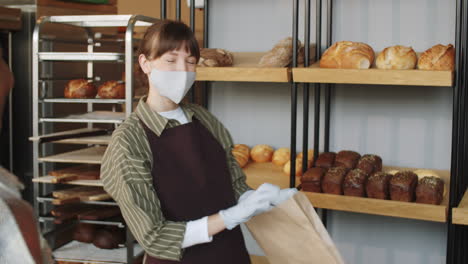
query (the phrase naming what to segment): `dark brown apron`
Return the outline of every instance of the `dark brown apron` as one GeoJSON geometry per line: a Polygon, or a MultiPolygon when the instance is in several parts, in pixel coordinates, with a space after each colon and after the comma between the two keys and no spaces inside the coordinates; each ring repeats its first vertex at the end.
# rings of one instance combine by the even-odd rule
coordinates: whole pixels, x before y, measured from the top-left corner
{"type": "MultiPolygon", "coordinates": [[[[172,128],[165,129],[159,137],[142,122],[151,148],[153,159],[153,166],[152,173],[154,186],[161,204],[162,213],[168,221],[185,221],[196,220],[219,212],[219,210],[228,208],[236,204],[231,178],[226,159],[226,153],[221,145],[210,132],[194,117],[192,122],[172,128]]],[[[201,244],[186,248],[180,262],[155,258],[147,255],[146,264],[165,264],[173,263],[196,264],[249,264],[250,260],[241,231],[239,226],[231,230],[225,230],[214,236],[212,242],[201,244]]]]}

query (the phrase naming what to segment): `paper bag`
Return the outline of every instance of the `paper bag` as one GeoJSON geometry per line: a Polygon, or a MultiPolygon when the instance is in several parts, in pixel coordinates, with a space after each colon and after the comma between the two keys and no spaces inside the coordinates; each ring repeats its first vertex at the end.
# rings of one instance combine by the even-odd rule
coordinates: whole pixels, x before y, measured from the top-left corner
{"type": "Polygon", "coordinates": [[[270,264],[311,264],[315,263],[326,264],[343,264],[344,262],[329,235],[308,199],[303,193],[299,192],[295,196],[281,204],[269,212],[259,215],[251,219],[246,225],[261,248],[263,249],[270,264]]]}

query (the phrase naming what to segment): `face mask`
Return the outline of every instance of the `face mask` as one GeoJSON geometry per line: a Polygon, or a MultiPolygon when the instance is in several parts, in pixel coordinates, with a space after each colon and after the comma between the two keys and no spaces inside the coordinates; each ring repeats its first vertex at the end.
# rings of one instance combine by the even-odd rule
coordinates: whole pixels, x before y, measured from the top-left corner
{"type": "Polygon", "coordinates": [[[186,94],[190,89],[194,82],[196,77],[196,72],[176,71],[160,71],[152,68],[150,75],[150,80],[153,85],[158,89],[160,95],[164,96],[168,98],[175,103],[179,104],[186,94]]]}

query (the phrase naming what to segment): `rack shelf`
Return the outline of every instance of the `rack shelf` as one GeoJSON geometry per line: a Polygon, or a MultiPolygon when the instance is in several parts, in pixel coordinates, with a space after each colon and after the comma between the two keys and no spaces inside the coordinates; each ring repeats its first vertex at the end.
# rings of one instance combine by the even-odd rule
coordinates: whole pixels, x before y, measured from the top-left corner
{"type": "Polygon", "coordinates": [[[101,52],[96,53],[80,52],[39,52],[38,57],[40,61],[66,61],[70,62],[75,61],[75,62],[82,61],[95,61],[108,62],[123,61],[125,57],[125,53],[101,52]]]}
{"type": "Polygon", "coordinates": [[[97,164],[101,164],[101,160],[107,147],[99,146],[98,147],[94,147],[82,149],[50,156],[39,158],[39,162],[47,162],[68,163],[80,163],[97,164]]]}
{"type": "Polygon", "coordinates": [[[453,224],[464,225],[468,225],[468,188],[458,206],[458,207],[452,209],[452,222],[453,224]]]}
{"type": "Polygon", "coordinates": [[[90,144],[103,145],[107,145],[109,144],[111,139],[111,135],[97,135],[99,136],[95,136],[81,137],[71,138],[54,141],[53,140],[54,143],[65,144],[90,144]]]}
{"type": "MultiPolygon", "coordinates": [[[[423,220],[437,222],[447,222],[448,201],[449,193],[447,190],[441,205],[435,205],[423,204],[412,202],[405,202],[358,197],[309,192],[304,192],[311,202],[314,207],[319,208],[336,210],[361,213],[396,217],[423,220]]],[[[442,170],[433,170],[443,179],[446,187],[450,186],[450,172],[442,170]]],[[[411,168],[391,167],[385,167],[383,171],[398,170],[416,170],[411,168]]]]}
{"type": "Polygon", "coordinates": [[[100,111],[91,112],[82,114],[77,114],[61,117],[46,117],[38,119],[41,122],[49,122],[72,123],[122,123],[125,118],[125,114],[122,112],[100,111]]]}
{"type": "Polygon", "coordinates": [[[47,99],[43,99],[39,102],[50,103],[94,103],[99,104],[123,104],[125,103],[125,99],[97,99],[99,98],[93,99],[81,99],[61,98],[45,98],[47,99]]]}
{"type": "MultiPolygon", "coordinates": [[[[96,247],[91,243],[84,243],[76,241],[72,241],[57,249],[53,251],[53,255],[57,261],[77,262],[84,263],[127,263],[127,259],[126,255],[127,253],[127,248],[107,249],[101,249],[96,247]]],[[[134,255],[135,257],[143,253],[143,248],[136,243],[134,247],[134,255]]]]}
{"type": "MultiPolygon", "coordinates": [[[[59,23],[77,26],[82,27],[127,27],[130,19],[133,15],[87,15],[85,16],[53,16],[49,17],[49,21],[55,23],[59,23]]],[[[156,21],[156,19],[139,15],[138,14],[137,19],[146,20],[146,21],[136,21],[135,26],[149,26],[153,23],[147,22],[148,21],[156,21]]]]}
{"type": "MultiPolygon", "coordinates": [[[[247,179],[247,184],[254,189],[259,187],[261,184],[266,182],[280,186],[282,188],[289,188],[289,176],[283,173],[282,167],[277,166],[270,162],[266,163],[260,163],[250,162],[244,169],[247,179]]],[[[296,177],[296,185],[299,185],[300,181],[300,177],[296,177]]]]}
{"type": "MultiPolygon", "coordinates": [[[[64,183],[66,184],[75,185],[88,186],[92,186],[103,187],[101,180],[73,180],[75,181],[71,181],[64,183]]],[[[55,184],[51,182],[54,177],[54,176],[47,175],[49,176],[43,176],[35,178],[33,178],[32,182],[44,183],[53,184],[55,184]]]]}
{"type": "Polygon", "coordinates": [[[258,52],[234,52],[234,62],[232,67],[197,67],[197,81],[223,81],[246,82],[289,82],[291,79],[291,73],[289,68],[283,67],[273,68],[261,67],[257,65],[264,53],[258,52]]]}
{"type": "MultiPolygon", "coordinates": [[[[115,201],[111,200],[105,200],[103,201],[81,201],[80,203],[84,204],[99,205],[116,206],[118,205],[115,201]]],[[[50,194],[49,196],[42,197],[38,197],[35,199],[39,202],[44,203],[52,203],[54,199],[50,194]]]]}
{"type": "Polygon", "coordinates": [[[29,140],[35,142],[37,141],[38,143],[59,141],[69,139],[75,139],[83,137],[87,137],[104,136],[107,134],[107,131],[102,129],[94,128],[80,128],[82,129],[78,129],[70,130],[43,135],[35,137],[30,137],[29,140]]]}
{"type": "MultiPolygon", "coordinates": [[[[73,219],[69,219],[80,223],[84,223],[98,225],[112,226],[116,226],[120,228],[124,228],[125,227],[125,223],[122,217],[118,216],[117,217],[107,218],[109,219],[97,220],[93,220],[73,219]]],[[[43,216],[39,216],[39,222],[52,222],[55,220],[54,216],[50,215],[43,216]]]]}
{"type": "Polygon", "coordinates": [[[450,87],[453,83],[454,75],[452,71],[441,71],[411,70],[385,70],[373,68],[364,70],[352,69],[338,69],[320,68],[318,62],[307,68],[292,68],[294,82],[311,83],[326,83],[349,84],[365,84],[388,85],[404,85],[427,86],[441,86],[450,87]]]}

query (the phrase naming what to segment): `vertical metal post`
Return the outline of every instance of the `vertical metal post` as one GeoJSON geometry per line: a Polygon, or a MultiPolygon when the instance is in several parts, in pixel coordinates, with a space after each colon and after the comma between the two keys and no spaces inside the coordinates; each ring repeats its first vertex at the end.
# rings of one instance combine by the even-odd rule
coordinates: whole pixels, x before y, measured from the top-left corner
{"type": "MultiPolygon", "coordinates": [[[[8,131],[9,137],[9,169],[14,175],[13,160],[13,95],[13,90],[10,90],[9,95],[8,102],[9,108],[8,112],[9,114],[8,119],[9,133],[8,131]]],[[[8,64],[11,72],[13,68],[12,50],[13,46],[12,45],[12,33],[8,31],[8,64]]]]}
{"type": "Polygon", "coordinates": [[[133,47],[133,36],[134,28],[136,21],[136,17],[132,16],[129,21],[127,27],[125,34],[125,117],[129,117],[133,109],[133,87],[134,83],[133,76],[133,71],[134,67],[133,66],[134,59],[133,58],[134,54],[133,47]]]}
{"type": "Polygon", "coordinates": [[[166,19],[166,15],[167,5],[166,0],[160,0],[160,15],[161,19],[166,19]]]}
{"type": "MultiPolygon", "coordinates": [[[[291,85],[291,138],[290,147],[291,151],[290,156],[291,163],[290,170],[290,187],[296,187],[295,176],[296,172],[295,168],[296,168],[295,164],[296,156],[296,143],[297,109],[297,84],[293,82],[291,85]]],[[[294,0],[293,3],[293,40],[292,38],[293,44],[293,56],[292,67],[297,67],[297,58],[298,44],[297,46],[298,38],[298,18],[299,0],[294,0]]]]}
{"type": "MultiPolygon", "coordinates": [[[[193,33],[196,37],[195,20],[195,0],[190,0],[190,26],[193,33]]],[[[195,103],[196,99],[196,87],[197,86],[193,85],[191,91],[191,102],[194,103],[195,103]]]]}
{"type": "MultiPolygon", "coordinates": [[[[309,91],[309,83],[304,83],[303,86],[303,147],[302,145],[303,151],[303,155],[302,172],[304,173],[308,168],[308,142],[309,134],[308,130],[309,126],[309,102],[310,98],[309,91]]],[[[304,25],[305,29],[304,36],[304,68],[309,67],[310,49],[310,0],[305,0],[305,21],[304,25]]]]}
{"type": "MultiPolygon", "coordinates": [[[[208,0],[204,0],[204,38],[204,48],[208,48],[209,46],[209,2],[208,0]]],[[[204,107],[208,109],[209,99],[209,94],[210,86],[211,86],[210,82],[205,82],[204,88],[203,91],[203,103],[204,107]]]]}
{"type": "MultiPolygon", "coordinates": [[[[314,164],[319,152],[320,126],[320,101],[321,97],[320,92],[321,87],[320,84],[315,84],[314,91],[315,89],[314,102],[315,107],[314,112],[314,164]]],[[[316,57],[319,61],[321,54],[321,38],[322,22],[321,24],[322,18],[322,0],[316,0],[316,57]]]]}
{"type": "Polygon", "coordinates": [[[181,20],[181,0],[176,0],[176,20],[179,21],[181,20]]]}
{"type": "MultiPolygon", "coordinates": [[[[333,85],[327,84],[325,87],[325,102],[324,107],[325,105],[324,128],[324,152],[329,152],[330,138],[330,122],[331,100],[331,96],[333,85]]],[[[326,48],[330,47],[332,44],[332,30],[333,4],[333,0],[327,0],[327,31],[326,48]]]]}

